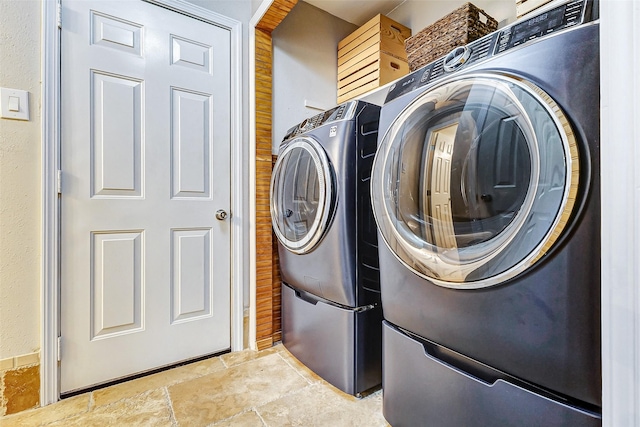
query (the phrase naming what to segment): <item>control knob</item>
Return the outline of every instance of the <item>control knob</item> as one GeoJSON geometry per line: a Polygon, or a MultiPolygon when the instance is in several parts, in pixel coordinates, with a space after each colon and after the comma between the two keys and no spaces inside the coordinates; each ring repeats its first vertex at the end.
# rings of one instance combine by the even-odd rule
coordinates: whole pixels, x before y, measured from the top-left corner
{"type": "Polygon", "coordinates": [[[449,53],[445,58],[443,63],[443,67],[446,72],[451,72],[456,70],[466,63],[469,58],[471,54],[470,49],[466,46],[462,46],[456,48],[449,53]]]}

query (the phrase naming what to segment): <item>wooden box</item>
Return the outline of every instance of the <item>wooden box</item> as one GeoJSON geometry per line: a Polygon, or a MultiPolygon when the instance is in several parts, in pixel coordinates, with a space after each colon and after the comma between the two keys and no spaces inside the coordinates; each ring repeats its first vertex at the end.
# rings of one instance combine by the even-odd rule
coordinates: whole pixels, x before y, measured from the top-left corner
{"type": "Polygon", "coordinates": [[[411,35],[411,30],[383,15],[379,14],[363,25],[357,30],[338,43],[338,82],[337,101],[340,103],[369,91],[403,76],[409,72],[404,44],[405,40],[411,35]]]}
{"type": "Polygon", "coordinates": [[[552,0],[516,0],[516,11],[517,19],[540,7],[550,2],[552,0]]]}
{"type": "Polygon", "coordinates": [[[456,47],[465,45],[486,35],[496,30],[498,25],[496,20],[471,3],[465,4],[422,30],[406,40],[405,44],[410,70],[414,71],[448,53],[456,47]]]}

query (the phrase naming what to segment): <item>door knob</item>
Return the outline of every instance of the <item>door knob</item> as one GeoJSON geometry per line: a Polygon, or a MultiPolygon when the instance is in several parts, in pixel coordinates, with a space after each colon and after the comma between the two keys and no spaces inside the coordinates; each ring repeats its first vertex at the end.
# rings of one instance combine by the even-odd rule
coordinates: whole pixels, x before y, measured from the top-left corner
{"type": "Polygon", "coordinates": [[[217,210],[215,215],[216,219],[220,220],[221,221],[225,220],[228,216],[227,212],[225,210],[221,209],[219,210],[217,210]]]}

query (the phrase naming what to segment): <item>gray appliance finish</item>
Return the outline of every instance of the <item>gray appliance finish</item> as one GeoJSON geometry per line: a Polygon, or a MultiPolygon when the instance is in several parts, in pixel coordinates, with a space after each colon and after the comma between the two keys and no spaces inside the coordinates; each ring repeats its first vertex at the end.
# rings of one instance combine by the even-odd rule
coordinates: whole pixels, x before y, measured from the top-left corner
{"type": "Polygon", "coordinates": [[[468,45],[392,84],[380,115],[380,137],[372,174],[372,205],[382,241],[379,249],[383,315],[383,414],[392,426],[600,426],[601,420],[600,252],[599,29],[596,4],[586,0],[558,3],[468,45]]]}
{"type": "Polygon", "coordinates": [[[306,120],[290,129],[282,142],[273,172],[271,186],[271,212],[274,231],[278,239],[279,260],[282,278],[282,343],[293,355],[325,380],[347,393],[357,395],[381,383],[381,315],[377,234],[370,201],[370,173],[376,149],[380,107],[360,101],[350,101],[306,120]]]}

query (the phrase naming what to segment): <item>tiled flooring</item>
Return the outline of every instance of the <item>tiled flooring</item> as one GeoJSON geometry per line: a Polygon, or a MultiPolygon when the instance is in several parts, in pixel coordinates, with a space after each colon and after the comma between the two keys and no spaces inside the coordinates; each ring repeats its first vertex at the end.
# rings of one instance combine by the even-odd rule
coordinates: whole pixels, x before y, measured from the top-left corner
{"type": "Polygon", "coordinates": [[[364,426],[369,427],[388,426],[381,413],[382,391],[378,390],[361,399],[343,393],[322,380],[298,361],[281,344],[259,352],[247,351],[233,353],[183,366],[67,399],[46,407],[0,418],[0,427],[17,426],[146,426],[231,426],[235,427],[326,426],[364,426]]]}

